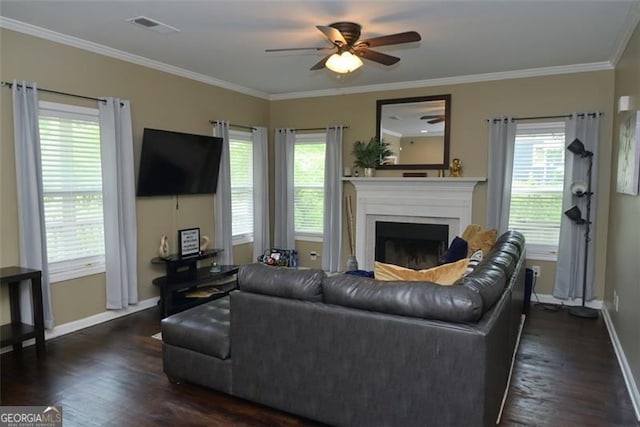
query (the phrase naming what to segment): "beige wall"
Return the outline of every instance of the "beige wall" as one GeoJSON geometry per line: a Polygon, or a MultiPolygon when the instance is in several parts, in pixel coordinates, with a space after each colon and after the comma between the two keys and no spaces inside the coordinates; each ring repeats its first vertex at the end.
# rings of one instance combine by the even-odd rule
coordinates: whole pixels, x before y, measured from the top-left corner
{"type": "MultiPolygon", "coordinates": [[[[0,32],[2,56],[0,71],[2,80],[15,78],[38,82],[41,87],[94,96],[115,96],[132,100],[134,139],[138,153],[143,127],[155,127],[210,135],[209,119],[227,119],[234,123],[299,128],[342,124],[350,126],[344,131],[344,166],[352,166],[351,145],[355,140],[367,140],[375,135],[375,100],[380,99],[449,93],[452,98],[451,158],[461,157],[465,176],[487,176],[487,117],[509,113],[516,116],[553,115],[577,111],[599,110],[605,113],[601,123],[600,176],[596,190],[600,197],[596,237],[599,242],[607,242],[608,200],[606,196],[610,186],[611,141],[614,71],[605,71],[369,93],[276,101],[271,102],[219,88],[6,30],[0,32]]],[[[162,266],[150,266],[149,259],[155,255],[161,234],[175,236],[178,229],[198,225],[204,234],[213,235],[213,198],[206,196],[179,197],[180,209],[175,211],[175,198],[163,197],[139,200],[137,204],[139,289],[141,300],[158,294],[150,281],[162,273],[162,266]]],[[[0,172],[1,177],[0,266],[18,263],[16,194],[9,90],[1,89],[0,94],[2,113],[0,172]]],[[[104,305],[104,280],[102,275],[52,285],[54,312],[58,324],[101,312],[104,305]]],[[[314,242],[297,242],[301,266],[320,266],[322,245],[314,242]],[[310,261],[310,251],[317,251],[320,256],[316,261],[310,261]]],[[[481,184],[474,191],[473,222],[485,224],[486,184],[481,184]]],[[[597,246],[596,282],[598,299],[604,295],[606,246],[602,243],[597,246]]],[[[552,293],[554,263],[532,262],[543,267],[537,287],[539,293],[552,293]]],[[[250,247],[235,248],[236,261],[240,263],[252,261],[250,247]]],[[[0,324],[8,320],[5,291],[0,296],[0,324]]],[[[400,176],[402,171],[378,171],[378,176],[400,176]]],[[[43,95],[43,99],[74,103],[73,98],[54,98],[43,95]]],[[[273,219],[273,167],[271,167],[271,215],[273,219]]],[[[356,195],[351,184],[345,184],[344,194],[356,195]]],[[[273,145],[271,140],[270,165],[273,165],[273,145]]],[[[348,247],[344,236],[343,247],[348,247]]]]}
{"type": "MultiPolygon", "coordinates": [[[[624,112],[615,114],[613,138],[612,179],[610,189],[610,213],[605,297],[607,306],[617,333],[634,376],[636,384],[640,384],[640,309],[640,235],[640,197],[616,193],[617,154],[619,145],[618,132],[620,121],[632,112],[624,112]],[[614,289],[619,296],[619,307],[617,313],[613,299],[614,289]]],[[[629,42],[623,55],[616,68],[615,77],[615,101],[621,96],[635,96],[636,102],[640,102],[640,26],[638,26],[629,42]]],[[[636,135],[636,140],[640,140],[640,135],[636,135]]]]}
{"type": "MultiPolygon", "coordinates": [[[[2,56],[0,75],[2,80],[19,79],[38,83],[39,87],[91,96],[112,96],[131,100],[135,153],[138,158],[143,128],[148,127],[211,135],[210,119],[225,119],[237,124],[269,126],[269,102],[264,100],[85,51],[6,30],[0,30],[0,49],[2,56]]],[[[180,196],[177,211],[175,197],[144,198],[137,201],[138,249],[138,288],[141,301],[159,294],[151,283],[152,279],[163,274],[163,266],[152,266],[149,261],[156,255],[160,237],[164,234],[168,235],[174,248],[178,228],[201,227],[201,233],[212,237],[214,225],[214,196],[180,196]]],[[[19,264],[17,226],[16,189],[10,89],[2,88],[0,92],[1,123],[0,160],[1,193],[0,228],[0,267],[19,264]]],[[[90,316],[104,311],[105,303],[104,274],[52,284],[52,301],[56,325],[90,316]]],[[[235,262],[246,263],[252,259],[251,246],[245,245],[234,250],[235,262]]],[[[9,314],[6,288],[0,294],[0,323],[8,322],[9,314]]],[[[41,99],[58,102],[94,106],[71,97],[57,97],[41,93],[41,99]]]]}
{"type": "MultiPolygon", "coordinates": [[[[352,165],[351,147],[355,140],[367,140],[375,135],[376,100],[403,97],[448,94],[452,94],[451,158],[459,157],[462,161],[464,176],[487,176],[488,160],[488,129],[486,119],[495,115],[510,114],[516,116],[561,115],[576,111],[589,111],[598,110],[603,112],[599,156],[601,168],[596,190],[599,204],[596,238],[600,243],[597,248],[596,283],[596,294],[600,300],[604,294],[604,283],[608,211],[608,194],[610,179],[611,142],[613,90],[613,71],[592,72],[424,88],[275,101],[271,102],[271,127],[321,127],[335,123],[350,126],[345,130],[343,153],[345,166],[352,165]]],[[[538,293],[551,294],[554,280],[555,263],[532,261],[532,264],[541,265],[542,273],[536,288],[538,293]]],[[[486,184],[480,184],[474,192],[473,221],[481,224],[485,224],[486,202],[486,184]]],[[[386,171],[377,171],[377,176],[400,176],[402,171],[386,171]]],[[[344,194],[356,196],[352,184],[345,184],[344,194]]],[[[321,244],[308,244],[320,252],[321,244]]],[[[346,236],[342,247],[347,248],[346,236]]]]}

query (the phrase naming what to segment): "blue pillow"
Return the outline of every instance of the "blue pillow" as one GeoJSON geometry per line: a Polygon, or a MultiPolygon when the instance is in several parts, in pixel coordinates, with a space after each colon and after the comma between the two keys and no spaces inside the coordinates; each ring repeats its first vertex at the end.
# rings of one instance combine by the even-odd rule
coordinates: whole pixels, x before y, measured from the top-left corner
{"type": "Polygon", "coordinates": [[[467,241],[457,236],[456,236],[452,242],[449,248],[443,255],[440,261],[440,264],[444,264],[458,261],[462,259],[467,257],[468,247],[467,241]]]}
{"type": "Polygon", "coordinates": [[[345,274],[346,274],[363,277],[374,278],[374,273],[373,271],[359,270],[353,270],[351,271],[346,271],[345,274]]]}

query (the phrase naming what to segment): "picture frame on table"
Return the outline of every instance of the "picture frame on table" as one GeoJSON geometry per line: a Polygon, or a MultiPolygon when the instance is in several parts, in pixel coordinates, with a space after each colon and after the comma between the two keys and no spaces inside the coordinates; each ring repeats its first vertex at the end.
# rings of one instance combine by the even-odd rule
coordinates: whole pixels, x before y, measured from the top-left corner
{"type": "Polygon", "coordinates": [[[179,257],[186,257],[198,255],[200,252],[200,228],[190,228],[188,229],[182,229],[178,231],[179,253],[179,257]]]}

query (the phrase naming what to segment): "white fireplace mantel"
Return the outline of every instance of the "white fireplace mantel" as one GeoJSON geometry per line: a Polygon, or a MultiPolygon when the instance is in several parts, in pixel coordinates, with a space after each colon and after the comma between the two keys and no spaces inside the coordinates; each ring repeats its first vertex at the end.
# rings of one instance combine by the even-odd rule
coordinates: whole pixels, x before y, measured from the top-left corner
{"type": "Polygon", "coordinates": [[[372,270],[375,256],[375,221],[381,221],[447,224],[449,228],[449,241],[461,233],[471,223],[473,191],[477,183],[486,181],[485,177],[435,178],[372,177],[368,178],[342,178],[356,187],[356,256],[363,269],[372,270]]]}

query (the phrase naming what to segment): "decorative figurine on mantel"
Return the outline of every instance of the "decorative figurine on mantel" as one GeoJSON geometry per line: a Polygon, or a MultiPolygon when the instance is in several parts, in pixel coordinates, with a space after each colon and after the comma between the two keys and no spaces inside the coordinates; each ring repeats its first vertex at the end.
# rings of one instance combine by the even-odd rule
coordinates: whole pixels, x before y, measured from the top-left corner
{"type": "Polygon", "coordinates": [[[450,166],[450,177],[461,177],[462,167],[462,166],[461,162],[459,158],[454,158],[450,166]]]}
{"type": "Polygon", "coordinates": [[[167,235],[163,235],[161,239],[159,248],[158,253],[161,258],[165,258],[169,257],[170,252],[169,247],[169,243],[167,235]]]}
{"type": "Polygon", "coordinates": [[[208,249],[210,241],[209,237],[205,235],[203,235],[200,240],[200,246],[199,248],[201,253],[203,253],[208,249]]]}

